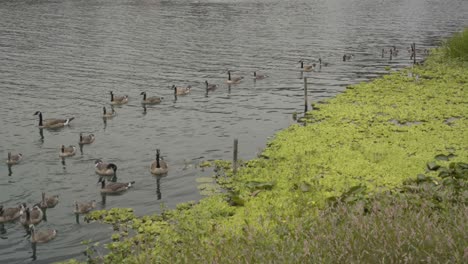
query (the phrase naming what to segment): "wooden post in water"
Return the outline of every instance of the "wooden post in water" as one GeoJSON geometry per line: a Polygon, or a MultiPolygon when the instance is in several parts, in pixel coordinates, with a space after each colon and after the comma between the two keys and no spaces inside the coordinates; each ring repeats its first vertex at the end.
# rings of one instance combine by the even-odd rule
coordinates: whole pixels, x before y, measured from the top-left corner
{"type": "Polygon", "coordinates": [[[413,64],[416,64],[416,46],[414,42],[413,43],[413,64]]]}
{"type": "Polygon", "coordinates": [[[307,88],[307,77],[304,77],[304,95],[305,105],[304,103],[305,108],[304,112],[305,114],[308,110],[308,103],[307,88]]]}
{"type": "Polygon", "coordinates": [[[237,171],[238,159],[238,139],[236,139],[238,138],[234,139],[233,158],[233,172],[235,175],[237,171]]]}

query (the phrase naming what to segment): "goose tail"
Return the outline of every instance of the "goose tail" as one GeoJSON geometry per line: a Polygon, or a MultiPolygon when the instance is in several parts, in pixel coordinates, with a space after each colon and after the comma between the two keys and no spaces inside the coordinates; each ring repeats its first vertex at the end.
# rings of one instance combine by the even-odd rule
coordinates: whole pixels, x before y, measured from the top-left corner
{"type": "Polygon", "coordinates": [[[74,117],[72,117],[65,120],[67,121],[63,124],[65,125],[69,125],[69,124],[73,119],[74,121],[74,117]]]}
{"type": "Polygon", "coordinates": [[[135,181],[132,181],[128,183],[128,187],[131,187],[134,183],[135,185],[135,181]]]}

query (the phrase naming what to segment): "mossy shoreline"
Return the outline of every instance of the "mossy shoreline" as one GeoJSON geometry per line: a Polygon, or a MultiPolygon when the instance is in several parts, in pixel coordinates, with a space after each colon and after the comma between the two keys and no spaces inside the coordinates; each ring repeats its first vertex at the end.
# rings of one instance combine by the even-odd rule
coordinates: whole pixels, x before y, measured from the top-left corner
{"type": "Polygon", "coordinates": [[[323,103],[318,104],[297,124],[277,133],[259,158],[243,163],[234,176],[228,162],[218,162],[216,180],[226,191],[203,199],[197,203],[184,203],[159,215],[135,217],[130,209],[115,209],[94,212],[88,217],[113,224],[116,232],[111,243],[106,246],[111,252],[101,258],[92,253],[93,247],[88,245],[89,262],[124,263],[268,263],[334,263],[346,261],[359,263],[394,262],[441,262],[461,263],[468,258],[467,231],[468,208],[467,171],[466,165],[468,154],[468,68],[465,61],[446,61],[442,50],[434,50],[423,66],[410,67],[369,82],[351,86],[343,93],[323,103]]]}

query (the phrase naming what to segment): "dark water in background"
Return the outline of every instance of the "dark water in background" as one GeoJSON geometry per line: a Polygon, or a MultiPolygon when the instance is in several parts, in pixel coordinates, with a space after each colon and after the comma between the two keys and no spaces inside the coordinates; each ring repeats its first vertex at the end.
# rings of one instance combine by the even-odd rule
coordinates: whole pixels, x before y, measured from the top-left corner
{"type": "MultiPolygon", "coordinates": [[[[213,159],[231,159],[233,138],[239,138],[239,156],[243,159],[253,159],[274,132],[293,123],[291,113],[303,111],[303,86],[297,61],[302,58],[310,64],[320,57],[331,65],[304,75],[309,78],[310,100],[314,102],[337,95],[348,84],[367,80],[384,73],[386,64],[396,68],[410,64],[406,48],[414,41],[419,48],[435,47],[444,38],[468,25],[468,0],[437,1],[433,0],[320,0],[316,1],[298,0],[202,0],[198,1],[114,0],[85,1],[81,0],[10,0],[0,2],[0,156],[6,159],[8,151],[21,152],[25,157],[21,164],[13,167],[11,176],[5,163],[0,164],[0,203],[10,207],[24,201],[29,204],[39,201],[41,191],[60,195],[61,200],[57,208],[48,210],[48,222],[41,223],[38,228],[57,228],[60,235],[52,242],[38,246],[38,263],[57,261],[78,256],[83,249],[82,240],[107,241],[112,231],[110,226],[95,224],[74,224],[73,200],[101,200],[94,170],[94,159],[99,158],[116,163],[119,168],[119,181],[136,180],[134,189],[121,196],[108,197],[104,208],[133,207],[137,215],[158,212],[162,203],[170,208],[181,202],[200,199],[196,178],[209,175],[195,166],[201,161],[213,159]],[[96,142],[62,164],[58,157],[59,145],[77,144],[79,132],[95,133],[96,142]],[[56,131],[44,130],[42,140],[33,112],[41,110],[46,118],[75,116],[72,126],[56,131]],[[116,108],[118,116],[104,124],[100,116],[102,106],[108,106],[110,89],[117,94],[128,94],[130,98],[128,105],[116,108]],[[157,181],[148,171],[158,146],[171,167],[168,176],[157,181]],[[140,103],[142,91],[166,97],[162,104],[144,110],[140,103]],[[171,84],[194,86],[192,93],[173,102],[171,84]],[[225,83],[227,69],[245,77],[242,83],[229,88],[225,83]],[[400,49],[399,55],[391,61],[381,58],[381,49],[393,45],[400,49]],[[220,85],[219,89],[205,97],[204,80],[220,85]],[[251,79],[253,70],[268,74],[269,78],[255,82],[251,79]],[[356,55],[351,61],[342,62],[344,52],[356,55]]],[[[21,263],[31,261],[31,247],[20,224],[7,224],[0,243],[0,263],[21,263]]]]}

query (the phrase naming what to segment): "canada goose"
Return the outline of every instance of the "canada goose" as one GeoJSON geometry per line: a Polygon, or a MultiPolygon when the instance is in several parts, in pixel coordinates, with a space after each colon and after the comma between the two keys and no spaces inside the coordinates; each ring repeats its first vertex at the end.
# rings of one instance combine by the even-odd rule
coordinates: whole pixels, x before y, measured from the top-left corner
{"type": "Polygon", "coordinates": [[[79,144],[83,145],[84,144],[90,144],[94,142],[95,138],[94,134],[84,135],[83,137],[83,133],[80,133],[80,137],[79,144]]]}
{"type": "Polygon", "coordinates": [[[25,209],[23,204],[21,204],[17,207],[13,208],[8,208],[4,209],[2,205],[0,205],[0,223],[4,223],[16,220],[17,219],[23,215],[24,209],[25,209]]]}
{"type": "Polygon", "coordinates": [[[96,202],[97,201],[93,200],[92,201],[80,203],[80,202],[75,201],[75,205],[74,212],[76,214],[86,214],[88,213],[95,208],[96,208],[96,202]]]}
{"type": "Polygon", "coordinates": [[[207,80],[205,80],[206,87],[206,91],[212,91],[216,90],[218,86],[215,84],[209,84],[207,80]]]}
{"type": "Polygon", "coordinates": [[[109,182],[107,185],[105,179],[101,177],[98,182],[98,183],[101,182],[101,188],[100,192],[102,193],[109,194],[117,194],[121,193],[125,191],[132,186],[135,182],[136,181],[133,181],[125,183],[113,182],[109,182]]]}
{"type": "Polygon", "coordinates": [[[61,157],[67,157],[74,156],[76,152],[76,147],[71,145],[67,147],[66,148],[63,144],[61,147],[61,151],[59,155],[61,157]]]}
{"type": "Polygon", "coordinates": [[[167,163],[163,160],[161,159],[160,155],[160,151],[158,148],[156,151],[156,159],[151,165],[151,173],[155,175],[162,175],[167,173],[168,171],[168,167],[167,163]]]}
{"type": "Polygon", "coordinates": [[[323,59],[319,58],[319,65],[322,66],[322,65],[326,67],[330,65],[329,64],[328,62],[322,62],[322,60],[323,59]]]}
{"type": "Polygon", "coordinates": [[[227,84],[236,84],[240,83],[243,78],[244,77],[239,76],[231,77],[231,73],[232,72],[228,71],[228,79],[226,81],[227,84]]]}
{"type": "Polygon", "coordinates": [[[352,54],[344,54],[343,57],[343,61],[348,61],[354,57],[354,55],[352,54]]]}
{"type": "Polygon", "coordinates": [[[143,104],[159,104],[163,98],[164,97],[159,97],[155,96],[151,97],[147,97],[146,92],[141,92],[140,96],[141,95],[143,95],[142,105],[143,104]]]}
{"type": "Polygon", "coordinates": [[[42,114],[40,111],[36,111],[34,115],[38,115],[39,117],[39,128],[58,128],[63,127],[70,124],[69,123],[75,118],[73,117],[66,119],[43,119],[42,114]]]}
{"type": "Polygon", "coordinates": [[[103,118],[111,118],[117,115],[116,114],[116,113],[113,107],[112,108],[112,112],[109,113],[106,111],[106,107],[103,107],[103,118]]]}
{"type": "Polygon", "coordinates": [[[111,163],[105,163],[101,160],[99,159],[95,161],[95,171],[98,175],[103,176],[111,176],[115,175],[117,168],[117,167],[115,164],[111,163]]]}
{"type": "Polygon", "coordinates": [[[48,242],[56,237],[57,233],[57,230],[53,229],[35,230],[35,227],[32,223],[31,225],[30,223],[29,228],[31,232],[31,243],[44,243],[48,242]]]}
{"type": "Polygon", "coordinates": [[[59,195],[55,195],[47,197],[45,192],[42,192],[42,197],[41,202],[38,203],[39,207],[44,210],[45,209],[49,208],[53,208],[58,204],[59,200],[59,195]]]}
{"type": "Polygon", "coordinates": [[[36,224],[40,223],[43,219],[44,213],[43,215],[43,211],[39,208],[40,207],[36,205],[31,209],[27,208],[25,209],[25,213],[22,214],[20,218],[20,222],[25,226],[27,226],[31,224],[36,224]]]}
{"type": "Polygon", "coordinates": [[[120,96],[114,96],[113,92],[111,91],[110,90],[111,100],[111,104],[116,105],[120,105],[128,103],[128,95],[120,96]]]}
{"type": "Polygon", "coordinates": [[[257,73],[255,70],[253,73],[254,78],[253,76],[254,81],[255,80],[259,80],[264,79],[269,76],[266,75],[258,74],[257,73]]]}
{"type": "Polygon", "coordinates": [[[298,61],[301,63],[301,70],[305,72],[309,72],[313,70],[314,70],[314,65],[304,65],[304,61],[302,60],[298,61]]]}
{"type": "Polygon", "coordinates": [[[6,161],[7,164],[10,165],[14,165],[18,163],[22,160],[23,156],[21,153],[15,154],[11,154],[11,152],[8,152],[8,159],[6,161]]]}
{"type": "Polygon", "coordinates": [[[173,84],[172,89],[174,89],[174,94],[177,95],[186,95],[190,93],[191,89],[191,85],[189,85],[186,87],[177,87],[174,85],[173,84]]]}

